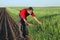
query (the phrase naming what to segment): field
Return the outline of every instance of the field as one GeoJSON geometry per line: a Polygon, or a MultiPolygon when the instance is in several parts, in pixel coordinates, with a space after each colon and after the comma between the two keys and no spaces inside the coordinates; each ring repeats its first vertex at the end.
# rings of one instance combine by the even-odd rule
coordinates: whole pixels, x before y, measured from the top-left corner
{"type": "MultiPolygon", "coordinates": [[[[44,24],[41,26],[36,22],[35,21],[31,16],[27,17],[27,19],[29,22],[34,24],[34,27],[27,26],[27,29],[29,33],[33,39],[34,40],[60,40],[60,7],[34,7],[34,10],[35,16],[44,24]]],[[[20,10],[24,7],[9,7],[8,6],[7,11],[16,22],[18,23],[18,19],[19,11],[20,10]]]]}

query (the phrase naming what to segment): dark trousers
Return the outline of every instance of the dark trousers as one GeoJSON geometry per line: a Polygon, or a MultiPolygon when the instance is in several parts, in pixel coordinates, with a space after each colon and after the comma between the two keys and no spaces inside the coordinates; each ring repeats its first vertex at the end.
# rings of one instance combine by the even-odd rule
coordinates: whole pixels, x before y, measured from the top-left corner
{"type": "Polygon", "coordinates": [[[25,39],[26,35],[28,35],[26,27],[26,25],[23,19],[19,16],[19,25],[20,29],[22,32],[23,37],[24,37],[25,39]]]}

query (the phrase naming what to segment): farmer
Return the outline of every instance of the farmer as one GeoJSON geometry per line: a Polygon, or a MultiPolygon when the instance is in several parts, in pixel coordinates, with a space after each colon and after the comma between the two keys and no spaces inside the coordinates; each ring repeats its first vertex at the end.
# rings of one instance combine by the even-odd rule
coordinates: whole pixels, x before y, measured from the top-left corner
{"type": "Polygon", "coordinates": [[[24,38],[28,36],[27,30],[26,29],[26,25],[33,26],[33,24],[32,24],[27,21],[27,17],[30,15],[34,18],[37,23],[38,21],[38,24],[42,25],[42,23],[36,18],[34,14],[33,9],[32,7],[27,7],[29,8],[25,8],[21,10],[20,9],[19,18],[20,18],[19,21],[20,24],[19,24],[21,28],[22,34],[24,38]]]}

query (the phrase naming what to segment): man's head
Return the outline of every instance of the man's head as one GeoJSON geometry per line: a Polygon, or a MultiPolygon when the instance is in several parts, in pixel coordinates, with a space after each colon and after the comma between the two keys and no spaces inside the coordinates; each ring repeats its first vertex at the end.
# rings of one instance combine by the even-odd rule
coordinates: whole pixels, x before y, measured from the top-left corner
{"type": "Polygon", "coordinates": [[[28,12],[30,14],[32,14],[33,10],[33,8],[32,7],[28,7],[27,13],[28,12]]]}

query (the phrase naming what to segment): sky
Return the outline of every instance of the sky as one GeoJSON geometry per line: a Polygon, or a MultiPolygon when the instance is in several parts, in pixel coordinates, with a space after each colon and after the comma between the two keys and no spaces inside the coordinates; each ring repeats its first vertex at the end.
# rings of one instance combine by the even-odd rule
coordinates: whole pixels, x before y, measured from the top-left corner
{"type": "Polygon", "coordinates": [[[47,6],[60,6],[60,0],[0,0],[0,7],[4,7],[11,6],[24,6],[22,7],[27,6],[34,6],[39,7],[44,6],[42,7],[47,6]]]}

